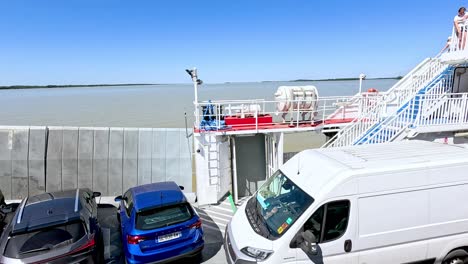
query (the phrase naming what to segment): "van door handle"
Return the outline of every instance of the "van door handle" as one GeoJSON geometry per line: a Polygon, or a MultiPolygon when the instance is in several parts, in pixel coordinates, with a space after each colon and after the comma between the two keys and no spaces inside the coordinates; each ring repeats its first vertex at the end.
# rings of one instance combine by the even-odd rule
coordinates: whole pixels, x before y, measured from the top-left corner
{"type": "Polygon", "coordinates": [[[344,248],[345,252],[351,252],[352,248],[352,241],[350,240],[346,240],[344,244],[344,248]]]}

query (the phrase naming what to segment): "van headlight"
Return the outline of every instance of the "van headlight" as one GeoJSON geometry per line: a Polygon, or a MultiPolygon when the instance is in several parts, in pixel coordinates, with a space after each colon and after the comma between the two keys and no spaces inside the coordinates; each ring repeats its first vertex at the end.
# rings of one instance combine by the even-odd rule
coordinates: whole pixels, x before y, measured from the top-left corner
{"type": "Polygon", "coordinates": [[[248,256],[253,258],[257,260],[261,260],[262,261],[267,259],[273,252],[273,251],[261,249],[259,249],[251,247],[245,247],[240,251],[242,252],[248,256]]]}

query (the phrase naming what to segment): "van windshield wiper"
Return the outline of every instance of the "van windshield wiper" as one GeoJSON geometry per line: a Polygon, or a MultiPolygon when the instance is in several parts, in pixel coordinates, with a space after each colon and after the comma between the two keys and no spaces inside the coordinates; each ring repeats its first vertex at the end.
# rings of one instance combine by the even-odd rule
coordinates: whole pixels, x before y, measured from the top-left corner
{"type": "Polygon", "coordinates": [[[260,212],[259,203],[258,201],[255,201],[256,205],[256,214],[255,214],[260,221],[266,228],[268,232],[268,235],[267,233],[266,238],[270,238],[272,234],[272,230],[271,229],[264,218],[263,217],[260,212]]]}
{"type": "Polygon", "coordinates": [[[267,224],[266,220],[262,217],[263,222],[267,229],[269,233],[268,232],[267,238],[273,237],[272,236],[272,230],[268,224],[267,224]]]}

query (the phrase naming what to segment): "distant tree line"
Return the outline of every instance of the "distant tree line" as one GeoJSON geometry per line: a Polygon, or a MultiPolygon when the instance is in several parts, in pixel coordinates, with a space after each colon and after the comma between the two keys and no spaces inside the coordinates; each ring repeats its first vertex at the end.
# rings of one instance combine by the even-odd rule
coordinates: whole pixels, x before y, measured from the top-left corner
{"type": "Polygon", "coordinates": [[[134,86],[139,85],[137,86],[146,85],[158,85],[156,84],[136,83],[134,84],[99,84],[79,85],[20,85],[4,86],[0,86],[0,89],[23,89],[44,88],[63,88],[82,87],[92,87],[113,86],[134,86]]]}
{"type": "MultiPolygon", "coordinates": [[[[359,80],[359,78],[331,78],[329,79],[302,79],[292,80],[292,82],[296,82],[313,81],[346,81],[359,80]]],[[[398,76],[396,77],[391,77],[373,78],[367,78],[367,80],[375,80],[392,79],[396,79],[398,80],[403,78],[403,76],[398,76]]]]}

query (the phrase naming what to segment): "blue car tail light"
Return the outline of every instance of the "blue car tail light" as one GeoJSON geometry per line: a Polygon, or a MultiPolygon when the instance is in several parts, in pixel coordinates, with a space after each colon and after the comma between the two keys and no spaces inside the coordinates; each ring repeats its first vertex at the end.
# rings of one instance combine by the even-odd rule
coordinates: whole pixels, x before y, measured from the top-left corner
{"type": "Polygon", "coordinates": [[[202,223],[200,219],[198,219],[197,222],[196,222],[189,226],[190,229],[201,229],[202,225],[202,223]]]}
{"type": "Polygon", "coordinates": [[[138,235],[127,235],[127,242],[128,244],[132,244],[135,245],[148,239],[149,238],[144,236],[138,235]]]}

